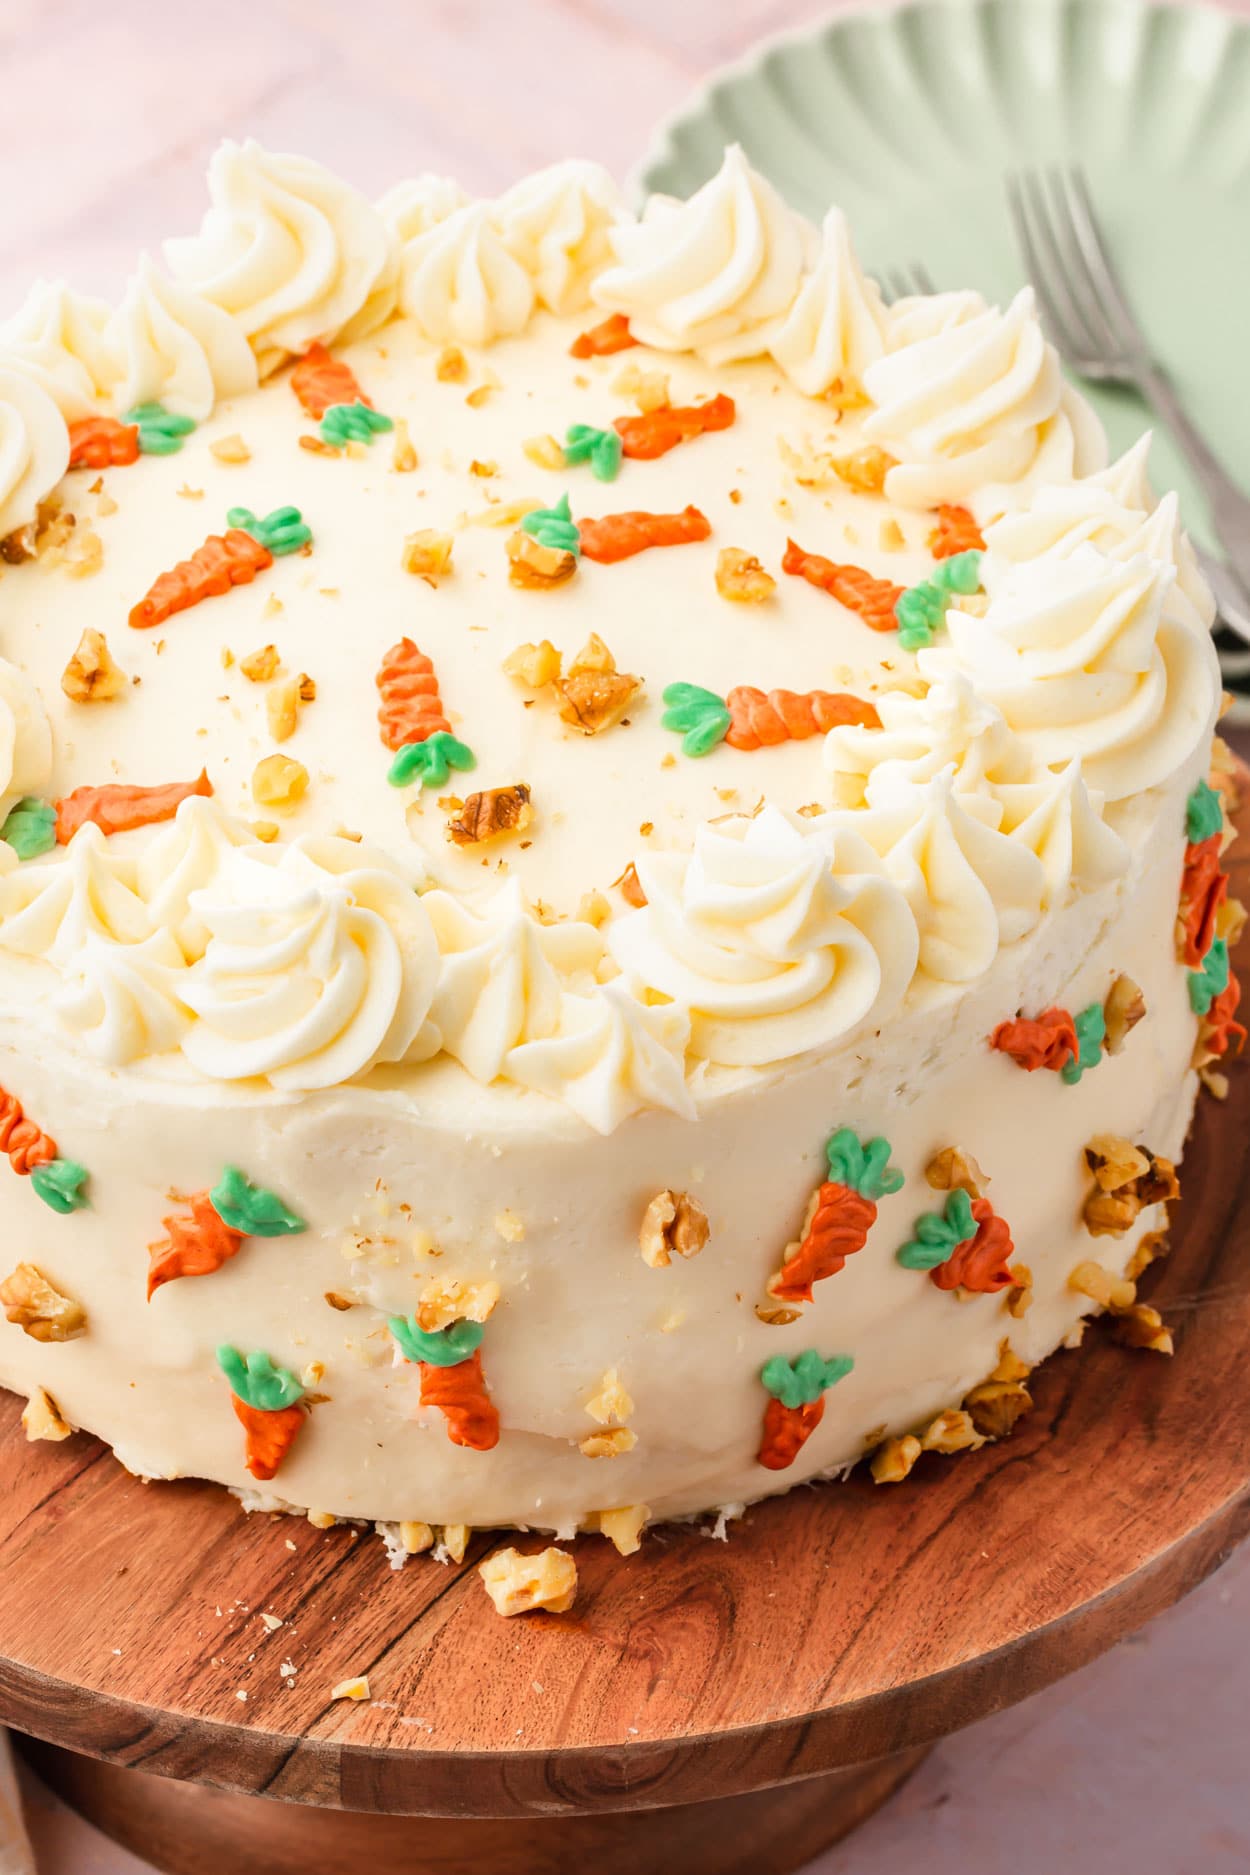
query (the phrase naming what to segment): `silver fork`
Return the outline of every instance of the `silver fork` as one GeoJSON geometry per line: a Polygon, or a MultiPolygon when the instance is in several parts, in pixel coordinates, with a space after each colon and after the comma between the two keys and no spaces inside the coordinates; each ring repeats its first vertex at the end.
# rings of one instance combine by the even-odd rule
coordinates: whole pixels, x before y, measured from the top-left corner
{"type": "Polygon", "coordinates": [[[1153,354],[1121,287],[1098,224],[1084,172],[1075,166],[1052,168],[1045,172],[1023,170],[1007,177],[1008,204],[1015,231],[1046,322],[1062,354],[1078,373],[1090,379],[1134,386],[1177,438],[1208,498],[1213,526],[1228,565],[1216,571],[1226,618],[1233,611],[1250,621],[1250,500],[1235,485],[1184,408],[1166,372],[1153,354]]]}
{"type": "Polygon", "coordinates": [[[916,260],[908,264],[890,267],[876,275],[886,305],[891,305],[902,299],[915,296],[930,296],[937,293],[938,289],[924,264],[916,260]]]}

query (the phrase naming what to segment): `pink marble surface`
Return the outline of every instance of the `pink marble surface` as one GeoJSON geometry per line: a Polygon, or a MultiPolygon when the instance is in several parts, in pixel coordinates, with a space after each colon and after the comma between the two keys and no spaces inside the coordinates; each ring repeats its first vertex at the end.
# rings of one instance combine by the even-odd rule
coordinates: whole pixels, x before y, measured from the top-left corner
{"type": "MultiPolygon", "coordinates": [[[[319,156],[372,190],[425,166],[452,173],[474,190],[494,190],[530,168],[576,150],[625,172],[655,120],[677,107],[701,77],[763,36],[825,15],[829,0],[349,0],[171,0],[0,0],[0,281],[6,306],[39,274],[68,273],[80,287],[115,293],[137,250],[199,220],[205,159],[221,135],[245,135],[319,156]]],[[[1238,1875],[1250,1868],[1250,1779],[1246,1778],[1250,1674],[1250,1554],[1244,1554],[1181,1608],[1066,1683],[945,1742],[898,1799],[849,1842],[820,1860],[809,1875],[966,1875],[1040,1875],[1062,1857],[1088,1875],[1238,1875]]],[[[107,1843],[32,1785],[27,1800],[40,1875],[149,1875],[146,1866],[107,1843]]]]}

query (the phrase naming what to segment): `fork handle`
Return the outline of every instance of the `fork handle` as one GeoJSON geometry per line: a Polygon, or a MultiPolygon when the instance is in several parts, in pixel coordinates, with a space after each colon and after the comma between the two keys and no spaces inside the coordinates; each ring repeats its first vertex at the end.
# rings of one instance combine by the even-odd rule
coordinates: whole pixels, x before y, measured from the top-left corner
{"type": "Polygon", "coordinates": [[[1139,388],[1176,438],[1202,486],[1209,503],[1213,529],[1242,590],[1246,605],[1250,607],[1250,501],[1232,480],[1188,414],[1167,375],[1155,365],[1145,365],[1139,373],[1139,388]]]}

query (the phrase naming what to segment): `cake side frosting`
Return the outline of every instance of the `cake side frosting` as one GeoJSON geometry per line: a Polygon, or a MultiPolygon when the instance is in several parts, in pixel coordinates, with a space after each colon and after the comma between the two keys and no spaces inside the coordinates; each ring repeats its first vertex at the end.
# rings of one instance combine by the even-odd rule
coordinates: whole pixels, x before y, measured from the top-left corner
{"type": "Polygon", "coordinates": [[[593,164],[564,163],[483,204],[434,177],[399,185],[376,208],[316,165],[243,144],[214,159],[205,227],[140,267],[116,311],[46,285],[0,331],[0,605],[0,1063],[15,1172],[0,1193],[28,1245],[0,1347],[0,1374],[107,1436],[137,1471],[242,1481],[282,1417],[279,1495],[336,1516],[573,1528],[625,1503],[663,1517],[756,1497],[900,1439],[1055,1347],[1101,1298],[1159,1231],[1202,1062],[1235,1038],[1219,813],[1204,784],[1219,692],[1206,594],[1170,498],[1154,503],[1140,450],[1115,465],[1022,295],[1003,312],[966,293],[884,307],[835,209],[819,231],[795,216],[738,153],[691,203],[653,202],[637,221],[593,164]],[[71,1335],[40,1331],[30,1269],[84,1312],[71,1335]],[[1054,1059],[1017,1061],[993,1038],[1019,1029],[1054,1059]],[[1105,1233],[1090,1188],[1125,1196],[1105,1233]],[[1100,1139],[1140,1158],[1108,1173],[1100,1139]]]}

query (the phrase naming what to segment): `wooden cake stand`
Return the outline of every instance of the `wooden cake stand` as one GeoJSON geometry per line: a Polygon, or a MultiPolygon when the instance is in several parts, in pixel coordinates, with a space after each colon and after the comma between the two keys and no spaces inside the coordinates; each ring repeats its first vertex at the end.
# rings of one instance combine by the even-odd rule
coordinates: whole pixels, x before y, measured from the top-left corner
{"type": "MultiPolygon", "coordinates": [[[[143,1486],[86,1435],[56,1446],[23,1441],[16,1398],[0,1397],[7,1481],[0,1505],[0,1720],[46,1743],[28,1747],[40,1775],[110,1835],[178,1875],[340,1875],[383,1864],[396,1875],[566,1875],[634,1875],[649,1867],[691,1875],[785,1875],[870,1814],[945,1734],[1017,1701],[1085,1663],[1198,1584],[1250,1528],[1250,1075],[1235,1075],[1227,1104],[1205,1098],[1185,1163],[1171,1256],[1143,1284],[1177,1336],[1174,1359],[1127,1351],[1094,1327],[1080,1352],[1057,1355],[1034,1375],[1035,1408],[1008,1441],[953,1458],[924,1457],[907,1483],[883,1490],[867,1480],[800,1490],[752,1509],[721,1544],[696,1527],[666,1527],[624,1560],[599,1536],[577,1542],[581,1587],[573,1614],[497,1619],[474,1569],[499,1538],[476,1536],[459,1570],[416,1559],[395,1575],[372,1535],[279,1516],[243,1516],[223,1489],[193,1482],[143,1486]],[[370,1703],[332,1702],[332,1686],[367,1672],[370,1703]]],[[[1234,891],[1250,900],[1250,860],[1234,849],[1234,891]]]]}

